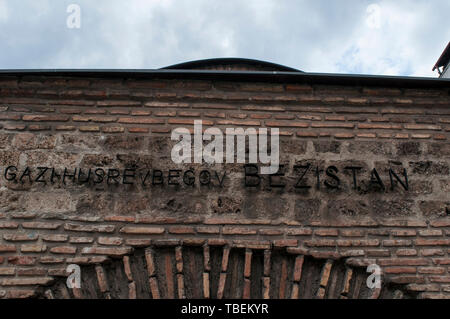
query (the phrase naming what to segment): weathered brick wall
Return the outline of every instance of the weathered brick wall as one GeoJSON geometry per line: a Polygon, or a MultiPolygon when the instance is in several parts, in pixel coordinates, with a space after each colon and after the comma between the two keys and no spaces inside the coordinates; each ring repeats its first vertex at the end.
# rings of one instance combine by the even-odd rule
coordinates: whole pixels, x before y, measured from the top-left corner
{"type": "Polygon", "coordinates": [[[189,245],[227,245],[252,249],[289,248],[289,252],[324,259],[344,259],[348,265],[365,265],[376,263],[382,266],[386,281],[408,285],[407,289],[421,293],[421,297],[450,297],[450,172],[450,104],[449,89],[330,85],[223,81],[173,80],[82,76],[37,76],[4,76],[0,80],[0,297],[11,298],[33,296],[36,285],[48,285],[56,276],[64,276],[67,264],[97,264],[111,258],[132,254],[134,248],[167,243],[189,245]],[[282,177],[263,177],[258,187],[246,187],[243,164],[218,164],[210,166],[194,164],[176,165],[170,160],[170,131],[178,126],[190,127],[195,119],[202,119],[204,127],[280,127],[282,177]],[[117,186],[113,177],[110,183],[80,183],[90,168],[117,169],[121,175],[117,186]],[[183,175],[191,168],[196,181],[192,187],[183,183],[183,175]],[[212,179],[208,185],[200,184],[199,173],[207,169],[212,179]],[[180,168],[180,177],[171,178],[180,185],[169,185],[167,173],[180,168]],[[163,172],[163,185],[152,183],[155,170],[163,172]],[[134,175],[132,184],[123,184],[123,169],[134,175]],[[407,171],[408,191],[392,173],[405,183],[403,168],[407,171]],[[48,168],[42,178],[43,182],[37,181],[40,167],[48,168]],[[358,167],[355,186],[351,165],[358,167]],[[383,185],[383,189],[374,172],[374,167],[383,185]]]}

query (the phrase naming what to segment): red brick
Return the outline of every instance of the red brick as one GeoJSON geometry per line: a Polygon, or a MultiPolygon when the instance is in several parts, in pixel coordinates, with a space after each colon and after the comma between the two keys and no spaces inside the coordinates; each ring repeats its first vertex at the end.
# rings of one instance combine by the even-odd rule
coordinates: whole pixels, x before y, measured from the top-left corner
{"type": "Polygon", "coordinates": [[[285,86],[285,90],[288,92],[295,92],[308,93],[312,93],[313,90],[311,86],[310,85],[302,84],[288,84],[285,86]]]}
{"type": "Polygon", "coordinates": [[[361,230],[349,230],[343,229],[341,230],[340,231],[340,235],[346,237],[363,237],[365,235],[365,231],[361,230]]]}
{"type": "Polygon", "coordinates": [[[134,117],[136,118],[128,117],[122,117],[124,118],[119,118],[118,123],[129,124],[164,124],[165,122],[165,120],[158,119],[152,118],[134,117]]]}
{"type": "Polygon", "coordinates": [[[317,236],[338,236],[338,230],[336,229],[318,229],[314,231],[314,234],[317,236]]]}
{"type": "Polygon", "coordinates": [[[45,268],[21,268],[17,269],[17,275],[20,276],[42,276],[47,274],[47,269],[45,268]]]}
{"type": "Polygon", "coordinates": [[[56,257],[45,256],[40,258],[40,263],[43,264],[59,264],[64,262],[64,258],[56,257]]]}
{"type": "Polygon", "coordinates": [[[334,136],[336,139],[349,139],[354,138],[354,134],[352,133],[338,133],[334,134],[334,136]]]}
{"type": "MultiPolygon", "coordinates": [[[[227,125],[246,126],[260,126],[261,124],[261,122],[260,121],[250,120],[219,120],[215,123],[218,125],[227,125]]],[[[211,124],[207,124],[203,123],[205,125],[212,125],[213,123],[212,121],[211,124]]]]}
{"type": "Polygon", "coordinates": [[[50,249],[50,252],[56,254],[75,254],[77,249],[76,247],[72,246],[60,246],[58,247],[54,247],[50,249]]]}
{"type": "Polygon", "coordinates": [[[204,227],[197,227],[196,229],[198,233],[205,234],[218,234],[220,233],[220,229],[219,227],[215,227],[211,226],[210,227],[206,226],[204,227]]]}
{"type": "Polygon", "coordinates": [[[418,270],[419,273],[426,274],[443,274],[446,272],[445,268],[441,267],[419,267],[418,270]]]}
{"type": "Polygon", "coordinates": [[[404,125],[405,129],[414,130],[441,130],[442,128],[441,126],[433,125],[414,124],[413,124],[406,124],[404,125]]]}
{"type": "Polygon", "coordinates": [[[257,230],[255,229],[246,228],[242,227],[226,226],[222,228],[222,234],[227,235],[255,235],[257,234],[257,230]]]}
{"type": "Polygon", "coordinates": [[[120,246],[123,242],[123,239],[119,237],[99,237],[97,241],[99,244],[104,245],[120,246]]]}
{"type": "Polygon", "coordinates": [[[368,257],[389,257],[390,255],[390,251],[385,249],[373,249],[371,250],[367,250],[366,253],[368,257]]]}
{"type": "Polygon", "coordinates": [[[419,238],[414,242],[419,246],[449,246],[450,244],[450,239],[425,239],[419,238]]]}
{"type": "Polygon", "coordinates": [[[430,222],[430,225],[434,227],[450,227],[450,219],[443,219],[441,220],[434,220],[430,222]]]}
{"type": "Polygon", "coordinates": [[[167,83],[162,81],[158,81],[140,80],[131,80],[126,83],[128,87],[136,89],[162,89],[166,87],[167,87],[167,83]]]}
{"type": "Polygon", "coordinates": [[[115,228],[115,226],[111,225],[86,225],[72,224],[68,223],[64,225],[64,230],[68,231],[81,232],[95,232],[106,233],[110,233],[114,232],[115,228]]]}
{"type": "MultiPolygon", "coordinates": [[[[204,115],[205,117],[220,118],[225,118],[225,113],[221,112],[205,112],[204,115]]],[[[169,115],[161,115],[164,116],[171,116],[169,115]]],[[[175,116],[175,115],[176,114],[172,115],[175,116]]]]}
{"type": "Polygon", "coordinates": [[[285,107],[281,106],[267,106],[253,105],[249,105],[247,106],[243,106],[242,105],[241,110],[248,111],[258,111],[277,112],[283,112],[285,111],[285,107]]]}
{"type": "Polygon", "coordinates": [[[117,127],[102,127],[101,130],[102,132],[107,133],[122,133],[124,132],[124,128],[123,127],[119,127],[115,126],[117,127]]]}
{"type": "Polygon", "coordinates": [[[6,241],[34,241],[38,240],[38,236],[36,233],[20,234],[17,233],[13,234],[5,234],[3,235],[3,239],[6,241]]]}
{"type": "Polygon", "coordinates": [[[358,240],[354,239],[356,240],[337,240],[336,244],[339,246],[346,247],[350,246],[354,247],[371,246],[379,246],[380,242],[378,239],[364,239],[358,240]]]}
{"type": "Polygon", "coordinates": [[[399,237],[416,236],[416,232],[415,230],[405,229],[407,230],[403,230],[393,229],[395,230],[391,230],[392,237],[393,236],[399,237]]]}
{"type": "Polygon", "coordinates": [[[283,240],[275,240],[273,241],[273,245],[276,247],[294,247],[298,245],[298,241],[296,240],[290,239],[287,239],[283,240]]]}
{"type": "Polygon", "coordinates": [[[69,242],[75,244],[84,244],[93,243],[94,239],[93,237],[71,237],[69,242]]]}
{"type": "Polygon", "coordinates": [[[410,240],[383,240],[382,243],[382,245],[386,247],[399,246],[410,246],[412,245],[412,241],[410,240]]]}
{"type": "Polygon", "coordinates": [[[146,247],[150,246],[151,242],[151,240],[149,239],[126,239],[126,245],[140,247],[146,247]]]}
{"type": "Polygon", "coordinates": [[[450,283],[450,276],[433,276],[429,277],[431,282],[442,283],[450,283]]]}
{"type": "Polygon", "coordinates": [[[267,236],[278,236],[283,234],[284,233],[283,230],[273,229],[260,229],[259,232],[260,235],[267,236]]]}
{"type": "Polygon", "coordinates": [[[433,284],[409,284],[406,288],[410,291],[439,291],[440,289],[439,285],[433,284]]]}
{"type": "Polygon", "coordinates": [[[352,129],[356,126],[354,124],[348,123],[323,123],[313,122],[312,124],[311,122],[311,127],[316,128],[339,128],[352,129]]]}
{"type": "Polygon", "coordinates": [[[114,215],[112,216],[107,216],[103,219],[106,221],[119,222],[128,222],[132,223],[134,222],[136,218],[133,216],[126,216],[114,215]]]}
{"type": "Polygon", "coordinates": [[[36,257],[20,256],[10,256],[12,257],[8,257],[8,263],[14,265],[34,265],[36,262],[36,257]]]}
{"type": "Polygon", "coordinates": [[[417,254],[417,250],[413,249],[399,249],[396,251],[396,255],[399,256],[416,256],[417,254]]]}
{"type": "Polygon", "coordinates": [[[24,253],[37,253],[44,252],[47,250],[47,246],[46,245],[36,244],[29,244],[25,245],[21,245],[21,252],[24,253]]]}
{"type": "Polygon", "coordinates": [[[420,236],[429,237],[434,237],[438,236],[439,237],[443,235],[443,234],[442,230],[430,229],[426,229],[428,230],[420,230],[419,233],[420,236]]]}
{"type": "Polygon", "coordinates": [[[416,276],[408,275],[402,275],[404,276],[400,276],[390,277],[390,281],[393,283],[401,284],[416,283],[425,283],[425,279],[424,276],[420,276],[414,275],[416,276]]]}
{"type": "Polygon", "coordinates": [[[82,254],[104,255],[113,256],[121,256],[129,254],[133,251],[131,247],[117,247],[113,248],[105,247],[86,247],[82,249],[82,254]]]}
{"type": "MultiPolygon", "coordinates": [[[[336,246],[336,242],[335,240],[327,239],[315,239],[311,240],[308,240],[304,242],[305,245],[309,247],[334,247],[336,246]]],[[[347,245],[350,246],[350,245],[351,244],[347,245]]]]}
{"type": "Polygon", "coordinates": [[[341,257],[340,254],[334,251],[310,250],[309,253],[313,258],[320,259],[333,259],[335,260],[340,258],[341,257]]]}
{"type": "Polygon", "coordinates": [[[81,114],[82,112],[83,111],[79,109],[75,109],[70,108],[66,109],[63,109],[59,110],[59,113],[64,114],[81,114]]]}
{"type": "Polygon", "coordinates": [[[73,131],[77,128],[75,126],[65,125],[59,125],[55,127],[55,130],[60,131],[73,131]]]}
{"type": "Polygon", "coordinates": [[[401,95],[401,91],[400,89],[392,88],[363,88],[363,93],[368,95],[377,96],[392,96],[401,95]]]}
{"type": "Polygon", "coordinates": [[[123,106],[121,107],[140,106],[141,104],[141,102],[137,101],[119,100],[114,101],[112,100],[107,100],[105,101],[98,101],[97,104],[100,107],[123,106]]]}
{"type": "MultiPolygon", "coordinates": [[[[128,131],[131,133],[148,133],[149,131],[149,129],[148,128],[144,128],[132,127],[133,128],[128,128],[128,131]]],[[[152,129],[152,132],[157,133],[153,131],[155,130],[154,129],[152,129]]]]}
{"type": "Polygon", "coordinates": [[[80,132],[98,132],[100,131],[100,127],[98,126],[81,126],[78,128],[80,132]]]}
{"type": "Polygon", "coordinates": [[[161,227],[141,227],[127,226],[120,229],[121,234],[122,233],[131,234],[145,234],[149,235],[154,234],[163,234],[165,231],[165,229],[161,227]]]}
{"type": "Polygon", "coordinates": [[[358,128],[361,129],[393,129],[398,130],[402,129],[402,127],[401,125],[391,124],[378,124],[372,123],[374,124],[358,124],[358,128]]]}
{"type": "Polygon", "coordinates": [[[0,285],[7,286],[24,286],[37,285],[41,285],[45,286],[53,282],[53,278],[49,277],[38,277],[34,278],[10,278],[0,279],[0,285]]]}
{"type": "Polygon", "coordinates": [[[0,229],[14,229],[18,228],[19,224],[15,222],[0,222],[0,229]]]}
{"type": "Polygon", "coordinates": [[[147,107],[166,108],[186,108],[190,106],[188,103],[172,102],[162,102],[157,101],[153,102],[148,102],[143,105],[147,107]]]}
{"type": "Polygon", "coordinates": [[[450,258],[434,258],[432,259],[434,264],[439,265],[450,265],[450,258]]]}
{"type": "Polygon", "coordinates": [[[69,116],[63,115],[24,115],[22,118],[23,121],[27,121],[52,122],[65,122],[69,120],[70,118],[69,116]]]}
{"type": "Polygon", "coordinates": [[[417,269],[414,267],[386,267],[382,270],[387,274],[393,274],[410,273],[416,273],[417,269]]]}
{"type": "Polygon", "coordinates": [[[427,265],[431,262],[428,259],[424,258],[393,258],[391,259],[380,259],[377,263],[381,266],[422,266],[427,265]]]}
{"type": "Polygon", "coordinates": [[[16,271],[17,270],[13,267],[4,268],[6,267],[0,267],[0,276],[11,276],[15,275],[16,271]]]}
{"type": "Polygon", "coordinates": [[[411,134],[411,138],[416,139],[429,139],[431,138],[431,134],[411,134]]]}
{"type": "Polygon", "coordinates": [[[186,226],[175,226],[169,228],[169,233],[176,234],[195,234],[195,232],[194,227],[186,226]]]}
{"type": "Polygon", "coordinates": [[[131,113],[132,116],[148,116],[152,114],[152,111],[148,110],[133,110],[131,113]]]}
{"type": "Polygon", "coordinates": [[[24,222],[26,223],[22,223],[22,227],[26,229],[38,229],[55,230],[59,228],[62,224],[60,223],[56,223],[38,222],[24,222]]]}
{"type": "Polygon", "coordinates": [[[68,240],[68,235],[60,234],[56,234],[54,235],[42,235],[42,239],[45,241],[52,242],[64,242],[68,240]]]}

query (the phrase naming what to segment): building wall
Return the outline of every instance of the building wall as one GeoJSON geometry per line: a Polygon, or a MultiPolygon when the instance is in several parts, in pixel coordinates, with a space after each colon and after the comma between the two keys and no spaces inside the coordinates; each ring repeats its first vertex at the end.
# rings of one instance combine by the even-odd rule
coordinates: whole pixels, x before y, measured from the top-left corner
{"type": "Polygon", "coordinates": [[[385,280],[402,285],[426,298],[450,296],[450,172],[450,104],[449,89],[347,86],[211,81],[44,76],[0,78],[0,234],[0,296],[7,298],[34,296],[36,287],[51,284],[54,279],[66,275],[67,264],[95,264],[134,253],[133,249],[170,242],[174,245],[226,245],[257,250],[276,248],[320,259],[343,259],[348,265],[363,266],[375,263],[382,267],[385,280]],[[285,176],[271,179],[265,175],[257,187],[252,186],[256,179],[249,176],[246,186],[244,164],[178,165],[171,161],[170,152],[174,143],[169,137],[173,128],[182,127],[192,128],[193,119],[202,119],[204,127],[280,127],[280,156],[285,176]],[[90,169],[110,170],[110,182],[78,184],[80,167],[85,174],[90,169]],[[196,177],[194,186],[185,185],[182,178],[191,169],[196,177]],[[124,169],[135,169],[124,174],[143,174],[125,179],[134,184],[123,184],[124,169]],[[169,170],[176,175],[179,168],[181,175],[170,180],[180,185],[168,185],[169,170]],[[408,191],[398,180],[405,184],[405,168],[408,180],[408,191]],[[69,176],[77,168],[75,181],[69,176]],[[356,188],[351,167],[355,167],[356,188]],[[160,184],[160,170],[165,180],[160,184]],[[116,185],[115,172],[120,174],[116,185]]]}
{"type": "Polygon", "coordinates": [[[443,78],[450,78],[450,64],[448,64],[444,70],[443,74],[440,76],[443,78]]]}

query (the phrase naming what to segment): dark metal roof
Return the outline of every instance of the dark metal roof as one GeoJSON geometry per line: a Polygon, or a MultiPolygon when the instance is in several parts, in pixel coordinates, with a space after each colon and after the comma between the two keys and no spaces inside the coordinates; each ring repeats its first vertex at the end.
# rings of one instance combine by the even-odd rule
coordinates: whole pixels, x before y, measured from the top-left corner
{"type": "Polygon", "coordinates": [[[238,81],[266,82],[275,83],[299,83],[358,86],[374,86],[416,88],[426,87],[431,88],[450,88],[450,79],[425,77],[391,76],[348,74],[312,73],[304,72],[267,62],[245,59],[227,58],[229,59],[213,59],[183,63],[161,69],[30,69],[0,70],[0,77],[11,76],[61,76],[84,77],[122,77],[156,79],[178,79],[201,80],[238,81]],[[224,65],[225,61],[232,64],[237,62],[255,66],[270,67],[278,70],[266,71],[250,70],[227,70],[208,69],[208,67],[216,65],[224,65]]]}
{"type": "Polygon", "coordinates": [[[274,71],[297,72],[302,72],[302,71],[289,67],[282,65],[264,61],[252,59],[238,58],[215,58],[213,59],[208,59],[191,61],[173,65],[162,68],[163,69],[193,70],[196,69],[213,69],[219,67],[227,66],[232,68],[234,66],[246,66],[256,70],[265,71],[274,71]]]}
{"type": "Polygon", "coordinates": [[[443,66],[445,67],[449,62],[450,60],[450,41],[434,66],[432,70],[434,71],[436,69],[443,66]]]}

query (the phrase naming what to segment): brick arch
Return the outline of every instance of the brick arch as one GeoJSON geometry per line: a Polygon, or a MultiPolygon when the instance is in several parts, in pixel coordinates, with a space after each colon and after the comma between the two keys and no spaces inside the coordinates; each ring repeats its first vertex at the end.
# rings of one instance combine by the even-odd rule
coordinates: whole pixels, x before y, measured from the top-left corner
{"type": "Polygon", "coordinates": [[[367,274],[364,267],[351,266],[343,259],[321,259],[301,254],[294,248],[265,249],[261,246],[252,247],[223,245],[173,245],[168,242],[166,244],[135,249],[132,254],[109,260],[103,263],[81,266],[81,288],[67,289],[65,276],[58,279],[50,286],[38,288],[38,298],[56,299],[184,299],[338,299],[417,298],[416,293],[406,290],[404,285],[393,284],[388,282],[382,284],[381,289],[370,290],[366,284],[367,274]]]}

